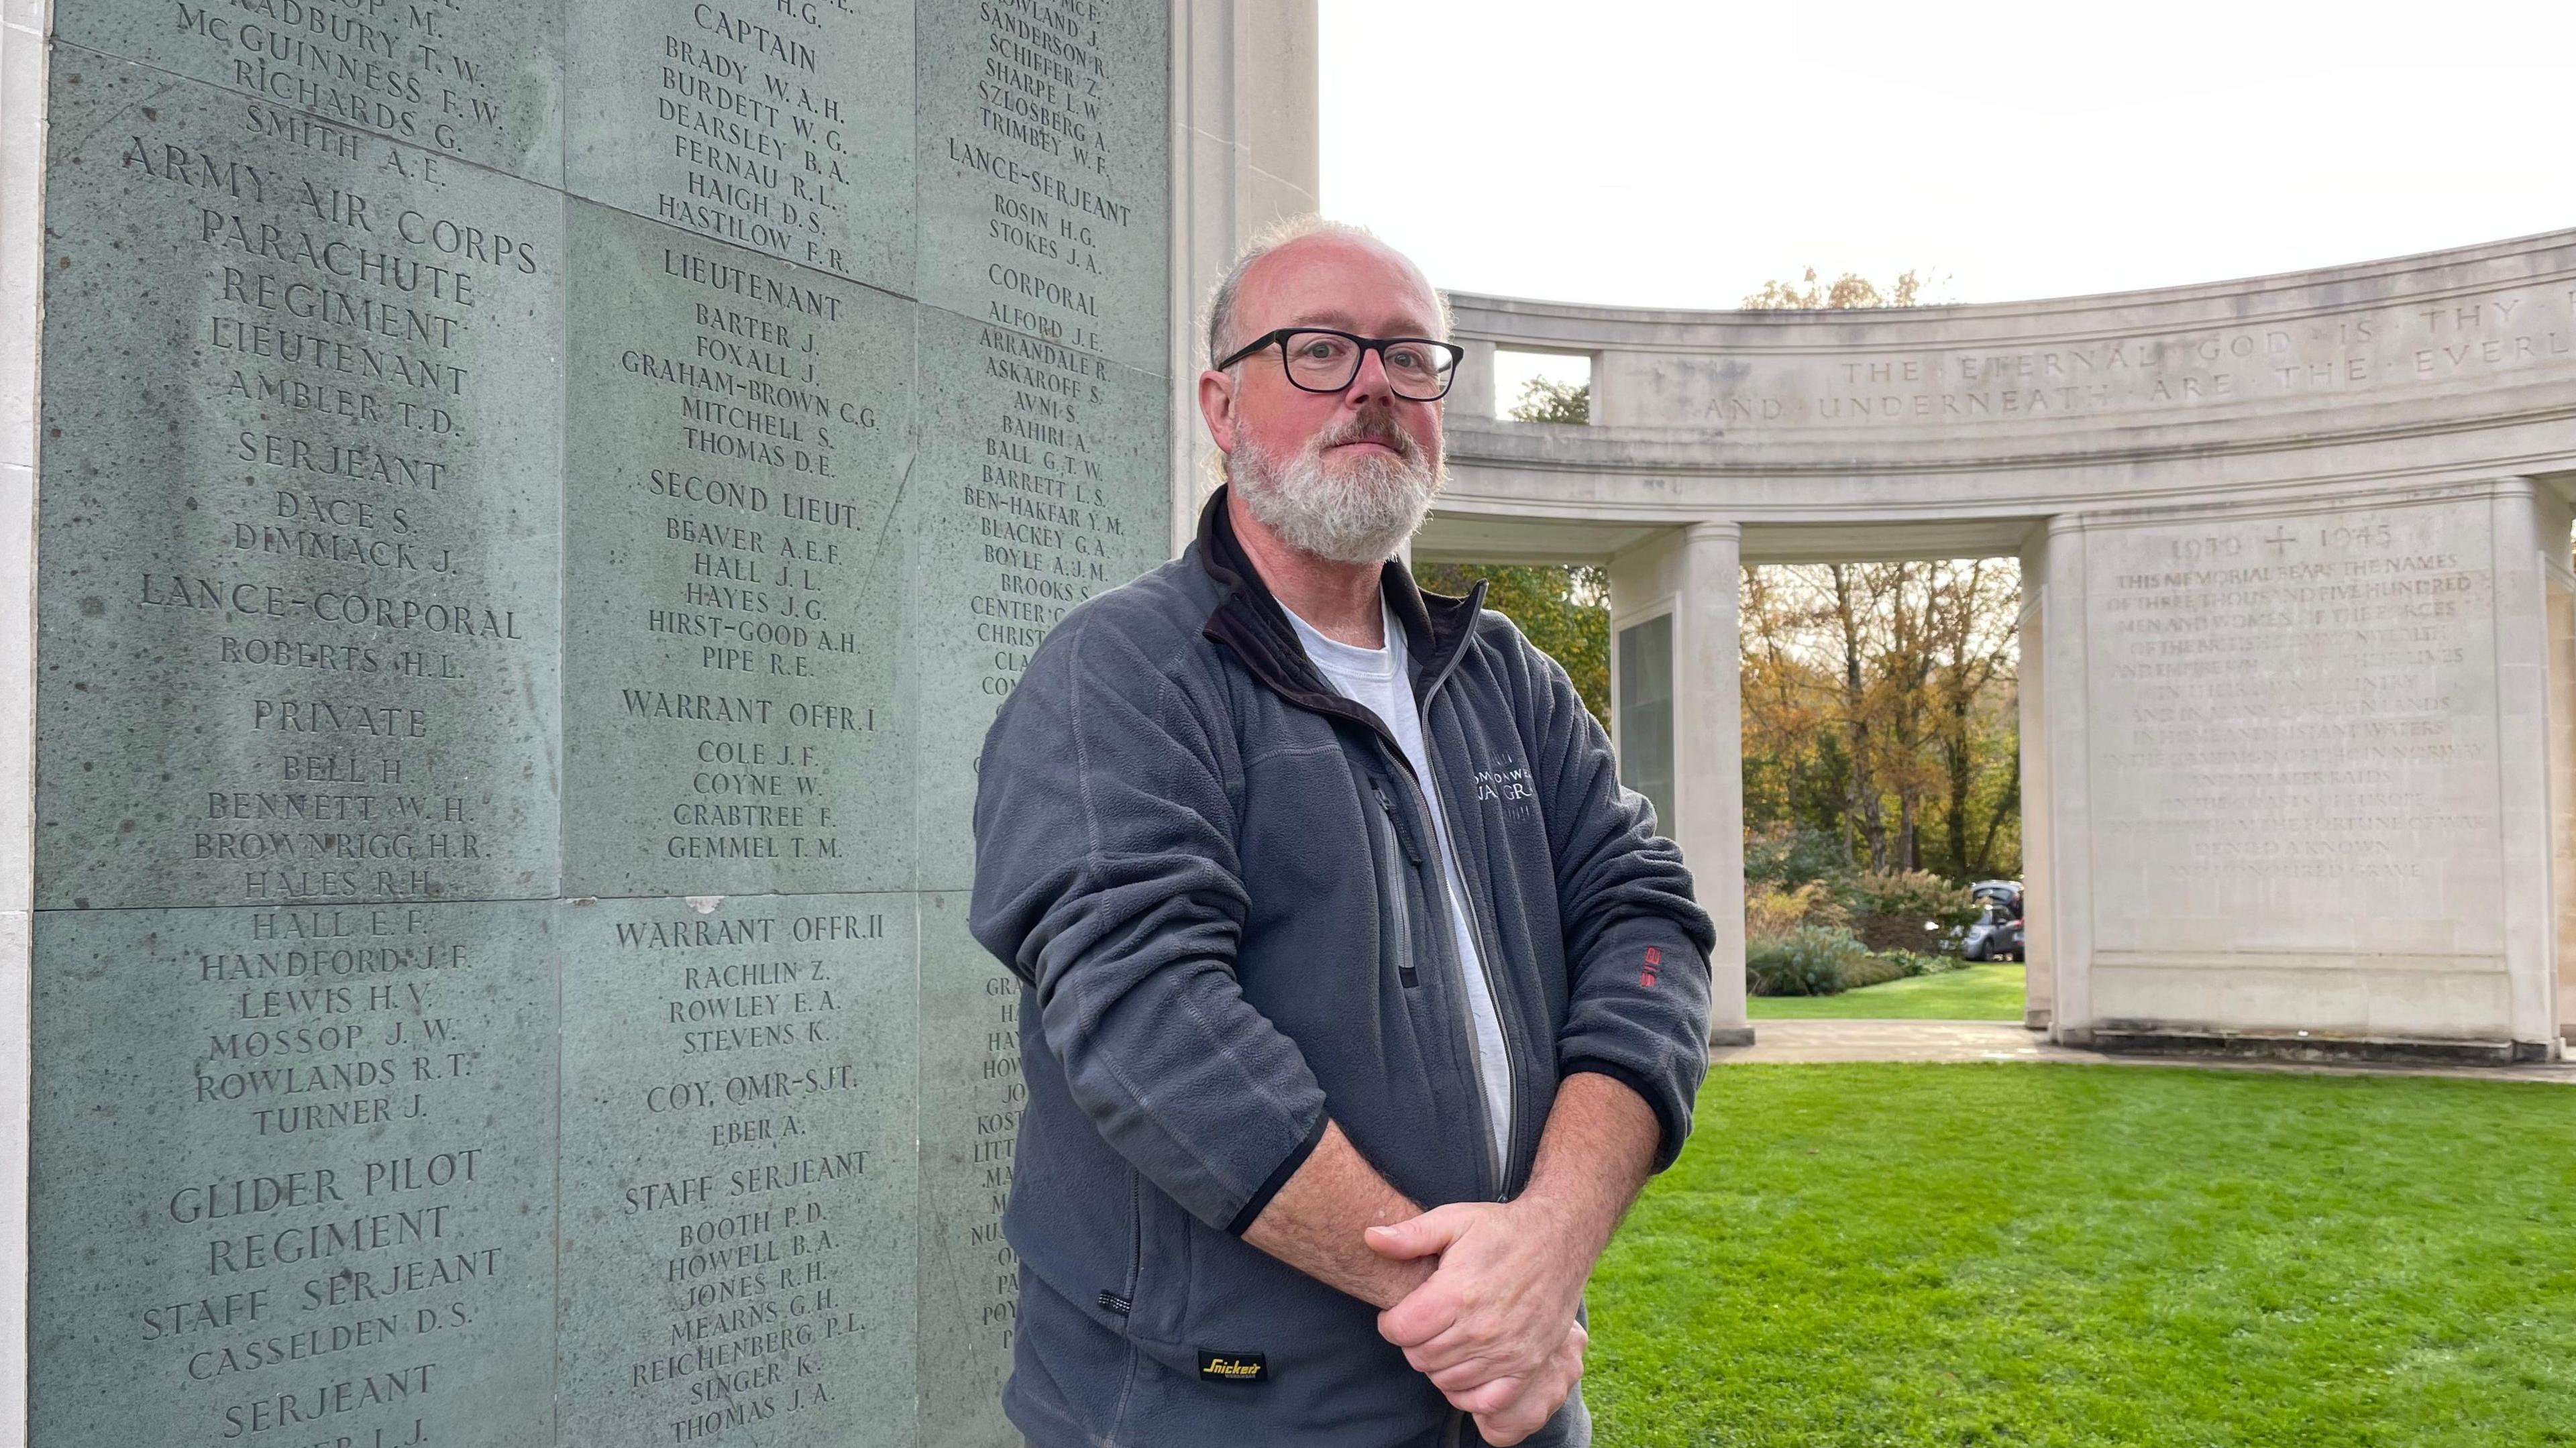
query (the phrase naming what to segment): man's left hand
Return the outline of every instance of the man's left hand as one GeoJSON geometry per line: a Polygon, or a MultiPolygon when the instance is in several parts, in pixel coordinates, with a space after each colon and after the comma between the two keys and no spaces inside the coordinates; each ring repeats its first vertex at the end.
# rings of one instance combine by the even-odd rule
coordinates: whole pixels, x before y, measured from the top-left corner
{"type": "Polygon", "coordinates": [[[1365,1233],[1370,1248],[1396,1261],[1438,1256],[1434,1274],[1378,1319],[1382,1336],[1405,1351],[1408,1361],[1451,1398],[1496,1380],[1537,1375],[1563,1347],[1598,1245],[1578,1240],[1582,1234],[1543,1200],[1526,1197],[1512,1203],[1455,1203],[1365,1233]]]}

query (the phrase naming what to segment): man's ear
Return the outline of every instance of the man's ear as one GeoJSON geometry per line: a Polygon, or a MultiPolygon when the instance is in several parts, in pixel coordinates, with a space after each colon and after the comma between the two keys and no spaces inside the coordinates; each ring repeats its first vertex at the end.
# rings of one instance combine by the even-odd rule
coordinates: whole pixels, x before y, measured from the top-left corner
{"type": "Polygon", "coordinates": [[[1198,403],[1210,438],[1221,453],[1230,454],[1234,446],[1234,380],[1225,373],[1210,369],[1202,373],[1198,385],[1198,403]]]}

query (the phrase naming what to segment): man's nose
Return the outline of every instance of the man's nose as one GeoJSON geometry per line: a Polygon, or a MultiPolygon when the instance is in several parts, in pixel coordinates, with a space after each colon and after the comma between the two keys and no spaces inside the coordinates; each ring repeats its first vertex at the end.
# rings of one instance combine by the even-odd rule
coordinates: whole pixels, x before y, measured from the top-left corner
{"type": "Polygon", "coordinates": [[[1394,400],[1394,393],[1379,349],[1363,349],[1354,378],[1345,391],[1345,401],[1353,405],[1362,405],[1374,400],[1394,400]]]}

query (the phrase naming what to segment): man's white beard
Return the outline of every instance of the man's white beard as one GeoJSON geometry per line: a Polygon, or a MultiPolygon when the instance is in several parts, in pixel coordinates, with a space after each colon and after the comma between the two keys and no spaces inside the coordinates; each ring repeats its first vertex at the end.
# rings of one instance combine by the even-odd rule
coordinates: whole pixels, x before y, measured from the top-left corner
{"type": "Polygon", "coordinates": [[[1439,471],[1425,459],[1422,445],[1388,420],[1381,427],[1349,422],[1318,433],[1284,466],[1249,437],[1241,438],[1228,458],[1228,473],[1254,517],[1294,548],[1333,561],[1357,564],[1379,562],[1394,555],[1419,526],[1442,482],[1439,471]],[[1322,456],[1329,447],[1364,438],[1385,441],[1398,455],[1370,454],[1347,460],[1328,473],[1322,456]]]}

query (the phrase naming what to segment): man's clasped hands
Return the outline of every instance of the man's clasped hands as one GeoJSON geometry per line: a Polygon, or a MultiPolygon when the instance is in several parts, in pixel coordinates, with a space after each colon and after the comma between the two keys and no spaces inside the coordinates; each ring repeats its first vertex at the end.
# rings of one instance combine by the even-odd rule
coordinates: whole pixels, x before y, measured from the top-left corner
{"type": "Polygon", "coordinates": [[[1497,1448],[1517,1443],[1546,1424],[1568,1398],[1582,1374],[1587,1333],[1575,1316],[1592,1258],[1567,1240],[1581,1228],[1559,1216],[1546,1200],[1526,1197],[1511,1203],[1459,1203],[1441,1206],[1389,1226],[1372,1226],[1364,1233],[1369,1247],[1388,1260],[1421,1264],[1430,1271],[1399,1303],[1379,1313],[1379,1331],[1459,1409],[1473,1414],[1481,1436],[1497,1448]]]}

